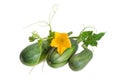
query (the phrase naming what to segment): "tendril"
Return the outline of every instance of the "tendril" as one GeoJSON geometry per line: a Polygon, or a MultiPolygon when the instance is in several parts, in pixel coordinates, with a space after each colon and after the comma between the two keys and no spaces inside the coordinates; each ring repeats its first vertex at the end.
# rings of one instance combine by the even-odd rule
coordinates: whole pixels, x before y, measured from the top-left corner
{"type": "Polygon", "coordinates": [[[27,28],[35,25],[44,26],[49,26],[51,31],[52,31],[51,23],[56,13],[58,8],[56,4],[54,4],[49,14],[48,21],[39,21],[31,24],[23,28],[27,28]]]}
{"type": "Polygon", "coordinates": [[[28,74],[29,75],[30,75],[35,67],[34,65],[30,70],[28,74]]]}
{"type": "Polygon", "coordinates": [[[87,29],[93,29],[93,32],[94,30],[97,34],[97,30],[93,25],[89,25],[85,26],[83,23],[83,27],[84,27],[82,31],[81,32],[81,33],[87,29]]]}

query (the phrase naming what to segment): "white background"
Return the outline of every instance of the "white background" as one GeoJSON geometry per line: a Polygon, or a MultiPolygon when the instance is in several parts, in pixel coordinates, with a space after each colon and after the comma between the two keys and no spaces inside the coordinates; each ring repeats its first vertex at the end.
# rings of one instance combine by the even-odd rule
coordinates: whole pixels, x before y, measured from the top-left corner
{"type": "MultiPolygon", "coordinates": [[[[120,31],[119,29],[120,25],[120,4],[119,0],[0,0],[0,80],[120,80],[120,52],[119,48],[120,42],[120,35],[119,37],[120,31]],[[53,30],[63,32],[74,31],[73,35],[78,35],[81,30],[82,30],[83,26],[83,24],[86,25],[94,25],[97,30],[97,32],[102,32],[100,31],[106,32],[105,36],[100,40],[98,46],[94,48],[94,56],[92,60],[90,62],[83,70],[76,72],[72,71],[66,64],[65,66],[60,68],[54,69],[50,67],[49,67],[45,62],[44,67],[42,72],[42,67],[43,63],[42,63],[34,68],[31,74],[28,74],[32,67],[28,67],[22,64],[19,59],[19,55],[22,49],[29,44],[28,38],[31,34],[32,33],[30,32],[35,30],[39,32],[42,37],[47,36],[49,28],[47,27],[40,27],[37,25],[35,25],[31,27],[25,28],[28,25],[35,22],[42,20],[48,20],[48,16],[52,6],[57,3],[58,7],[58,10],[53,20],[52,25],[53,30]]],[[[81,51],[79,48],[79,52],[81,51]]]]}

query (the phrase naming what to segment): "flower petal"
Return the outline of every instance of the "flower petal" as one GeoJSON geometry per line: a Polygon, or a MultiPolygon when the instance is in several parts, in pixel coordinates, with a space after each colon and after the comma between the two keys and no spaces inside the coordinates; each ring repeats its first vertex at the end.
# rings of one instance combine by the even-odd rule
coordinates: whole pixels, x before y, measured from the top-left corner
{"type": "Polygon", "coordinates": [[[59,45],[57,44],[55,39],[54,38],[51,42],[50,46],[55,47],[57,47],[59,45]]]}
{"type": "Polygon", "coordinates": [[[63,52],[67,49],[64,47],[59,46],[61,47],[57,48],[58,53],[61,55],[63,54],[63,52]]]}
{"type": "Polygon", "coordinates": [[[63,53],[66,49],[71,47],[71,43],[69,38],[67,34],[68,33],[63,33],[55,32],[55,36],[53,40],[52,40],[50,45],[53,47],[56,47],[59,54],[63,54],[63,53]]]}

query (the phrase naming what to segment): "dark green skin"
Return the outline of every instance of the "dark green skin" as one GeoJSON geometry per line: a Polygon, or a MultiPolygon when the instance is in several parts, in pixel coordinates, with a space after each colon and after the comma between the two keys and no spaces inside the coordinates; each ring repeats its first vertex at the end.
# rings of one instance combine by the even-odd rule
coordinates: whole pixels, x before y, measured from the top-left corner
{"type": "Polygon", "coordinates": [[[93,56],[92,51],[89,50],[89,49],[85,49],[80,53],[76,54],[71,57],[69,61],[69,67],[74,71],[78,71],[84,68],[89,62],[92,58],[93,56]]]}
{"type": "Polygon", "coordinates": [[[44,48],[44,44],[42,48],[42,53],[40,53],[41,49],[40,51],[40,45],[37,43],[33,43],[35,44],[32,44],[23,49],[21,53],[20,54],[20,61],[24,64],[28,66],[35,66],[36,65],[45,59],[47,55],[47,52],[49,48],[48,49],[44,48]]]}
{"type": "Polygon", "coordinates": [[[77,41],[73,40],[74,39],[70,39],[72,45],[71,48],[66,49],[64,53],[61,55],[59,55],[56,49],[57,48],[51,48],[53,49],[49,50],[47,58],[47,62],[49,66],[56,68],[60,67],[66,64],[71,56],[76,52],[78,48],[78,44],[77,41]]]}

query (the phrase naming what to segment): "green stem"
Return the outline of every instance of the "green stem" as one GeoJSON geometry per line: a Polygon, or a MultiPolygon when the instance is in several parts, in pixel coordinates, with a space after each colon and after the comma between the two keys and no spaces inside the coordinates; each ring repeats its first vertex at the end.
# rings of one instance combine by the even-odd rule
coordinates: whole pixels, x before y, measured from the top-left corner
{"type": "Polygon", "coordinates": [[[74,36],[69,38],[75,38],[75,39],[79,37],[74,36]]]}
{"type": "Polygon", "coordinates": [[[87,46],[84,44],[81,46],[85,49],[87,49],[87,46]]]}
{"type": "Polygon", "coordinates": [[[49,28],[50,26],[50,30],[52,33],[52,28],[50,23],[48,23],[49,28]]]}

